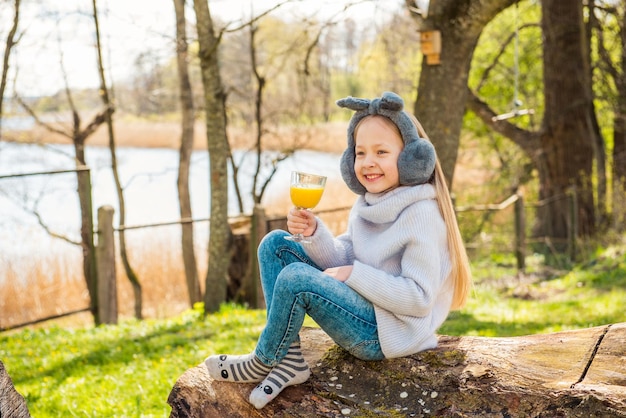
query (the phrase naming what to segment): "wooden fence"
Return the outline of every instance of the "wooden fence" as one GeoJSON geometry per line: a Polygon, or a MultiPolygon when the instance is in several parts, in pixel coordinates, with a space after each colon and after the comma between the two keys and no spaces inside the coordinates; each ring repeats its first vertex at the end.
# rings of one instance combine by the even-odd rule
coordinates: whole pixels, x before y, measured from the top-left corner
{"type": "Polygon", "coordinates": [[[500,211],[506,209],[514,204],[514,228],[515,232],[514,251],[518,270],[523,272],[525,268],[526,250],[526,225],[524,200],[521,194],[513,194],[502,202],[498,204],[493,204],[466,206],[459,206],[454,209],[458,213],[473,211],[500,211]]]}
{"type": "MultiPolygon", "coordinates": [[[[260,284],[256,249],[262,238],[270,231],[276,229],[286,229],[286,216],[268,217],[263,206],[257,205],[254,209],[252,215],[248,217],[231,218],[231,229],[239,231],[239,236],[243,235],[247,249],[247,256],[238,255],[236,260],[230,262],[244,263],[237,270],[246,272],[245,277],[240,277],[244,301],[253,307],[259,308],[264,306],[260,284]]],[[[104,291],[98,293],[103,298],[99,300],[99,306],[105,310],[99,312],[104,323],[106,317],[114,317],[115,303],[106,299],[105,295],[114,293],[116,287],[114,283],[103,283],[107,280],[115,280],[114,235],[112,208],[108,208],[112,212],[106,218],[106,225],[99,221],[98,236],[98,256],[98,271],[99,289],[112,289],[108,292],[104,291]],[[106,258],[100,254],[109,254],[106,258]]],[[[541,207],[546,202],[539,202],[526,206],[522,194],[513,194],[500,203],[483,205],[459,206],[455,208],[457,213],[476,211],[502,211],[512,206],[514,207],[514,242],[513,251],[515,255],[517,271],[524,272],[526,266],[526,256],[528,240],[526,229],[526,208],[530,206],[535,207],[541,207]]],[[[333,214],[344,213],[342,217],[345,221],[351,206],[332,209],[315,211],[317,215],[323,219],[333,214]]],[[[576,242],[574,233],[570,233],[569,245],[570,257],[575,257],[576,242]]],[[[184,220],[171,223],[164,223],[131,227],[121,227],[118,229],[144,228],[186,222],[191,220],[184,220]]],[[[570,199],[570,204],[575,205],[575,196],[570,199]]],[[[575,216],[575,206],[570,211],[571,216],[575,216]]],[[[571,219],[569,225],[575,225],[575,219],[571,219]]],[[[103,208],[99,208],[99,219],[103,208]]],[[[535,237],[534,242],[542,239],[535,237]]]]}
{"type": "MultiPolygon", "coordinates": [[[[206,221],[211,219],[183,219],[175,221],[132,226],[122,225],[117,228],[113,227],[113,207],[107,206],[98,209],[98,226],[96,231],[98,246],[92,249],[96,255],[98,283],[98,313],[103,323],[115,323],[117,319],[117,309],[115,259],[115,232],[118,231],[206,221]]],[[[243,230],[248,242],[248,254],[246,271],[248,276],[255,280],[244,280],[242,285],[247,287],[243,290],[252,306],[263,305],[258,277],[258,267],[256,257],[256,248],[262,237],[271,230],[281,228],[286,230],[286,217],[268,217],[263,207],[256,206],[251,216],[231,218],[230,222],[233,229],[243,230]]],[[[525,270],[526,251],[529,242],[526,231],[526,207],[540,207],[547,202],[538,202],[531,205],[526,205],[521,194],[514,194],[500,203],[456,207],[457,213],[476,211],[498,212],[514,206],[514,230],[515,236],[513,250],[515,256],[517,269],[521,272],[525,270]]],[[[70,170],[18,174],[7,176],[0,176],[2,178],[75,172],[89,176],[89,167],[80,167],[70,170]]],[[[350,206],[315,212],[323,218],[330,215],[343,214],[342,218],[345,223],[350,206]]],[[[12,329],[89,310],[89,307],[79,310],[36,320],[9,327],[12,329]]],[[[572,230],[569,235],[568,249],[570,258],[574,259],[576,255],[576,231],[572,230]]],[[[576,196],[569,196],[571,205],[569,226],[576,227],[576,196]]],[[[0,328],[1,332],[10,328],[0,328]]]]}

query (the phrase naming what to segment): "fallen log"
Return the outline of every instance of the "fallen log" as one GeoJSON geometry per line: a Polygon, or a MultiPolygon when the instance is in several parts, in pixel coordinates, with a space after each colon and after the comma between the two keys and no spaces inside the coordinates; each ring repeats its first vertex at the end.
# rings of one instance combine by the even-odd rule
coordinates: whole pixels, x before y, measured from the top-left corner
{"type": "Polygon", "coordinates": [[[168,397],[172,418],[193,417],[355,417],[422,417],[426,416],[449,417],[626,417],[626,323],[548,334],[503,338],[440,336],[439,347],[404,358],[372,362],[359,361],[341,349],[320,329],[306,328],[301,333],[303,353],[312,369],[312,377],[305,384],[289,387],[262,410],[257,410],[246,401],[255,384],[238,384],[212,381],[203,365],[190,369],[179,378],[168,397]]]}
{"type": "Polygon", "coordinates": [[[30,418],[31,416],[27,407],[25,400],[22,395],[15,390],[13,383],[5,368],[4,364],[0,360],[0,418],[30,418]]]}

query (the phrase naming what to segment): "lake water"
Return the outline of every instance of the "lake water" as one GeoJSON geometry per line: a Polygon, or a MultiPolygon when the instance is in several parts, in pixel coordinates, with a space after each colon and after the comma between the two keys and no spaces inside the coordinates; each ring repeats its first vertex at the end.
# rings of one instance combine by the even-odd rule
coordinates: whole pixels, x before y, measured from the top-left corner
{"type": "MultiPolygon", "coordinates": [[[[5,257],[24,254],[32,251],[33,246],[39,242],[47,246],[52,242],[42,228],[33,212],[37,211],[46,225],[54,231],[79,240],[80,214],[76,188],[76,173],[45,175],[10,178],[0,178],[0,252],[5,257]]],[[[126,226],[175,221],[180,218],[176,184],[177,178],[178,150],[162,149],[118,148],[117,159],[126,205],[126,226]]],[[[74,165],[72,145],[37,145],[0,142],[0,177],[12,174],[72,169],[74,165]]],[[[341,181],[339,169],[339,155],[307,151],[299,151],[281,163],[264,196],[264,203],[288,193],[289,173],[294,169],[327,175],[330,181],[341,181]]],[[[117,198],[110,163],[110,154],[107,147],[87,147],[86,160],[91,169],[94,215],[97,216],[97,208],[104,205],[112,205],[117,210],[117,198]]],[[[209,163],[207,151],[195,151],[192,156],[191,170],[189,179],[193,214],[194,218],[210,218],[210,194],[208,178],[209,163]]],[[[236,152],[235,159],[240,166],[239,181],[244,199],[244,213],[250,213],[252,206],[250,194],[253,171],[256,165],[254,156],[236,152]]],[[[239,215],[232,181],[229,192],[229,215],[239,215]]]]}

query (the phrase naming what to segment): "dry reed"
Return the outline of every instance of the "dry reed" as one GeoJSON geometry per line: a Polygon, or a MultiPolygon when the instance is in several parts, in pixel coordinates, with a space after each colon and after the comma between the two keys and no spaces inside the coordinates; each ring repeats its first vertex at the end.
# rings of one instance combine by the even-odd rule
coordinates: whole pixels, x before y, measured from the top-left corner
{"type": "MultiPolygon", "coordinates": [[[[267,132],[263,138],[264,149],[305,149],[328,152],[342,152],[346,145],[345,132],[346,123],[340,122],[298,127],[283,128],[267,132]]],[[[155,121],[117,117],[115,123],[115,138],[117,146],[124,147],[157,148],[165,148],[178,149],[180,145],[181,127],[179,121],[155,121]]],[[[15,132],[7,131],[3,132],[4,139],[9,141],[33,143],[51,143],[70,144],[71,140],[65,135],[50,131],[42,127],[35,127],[30,130],[15,132]]],[[[254,130],[238,127],[229,127],[227,133],[230,146],[234,149],[252,149],[256,139],[254,130]]],[[[194,139],[194,149],[202,150],[207,148],[205,124],[198,120],[195,124],[194,139]]],[[[108,146],[109,142],[106,129],[100,128],[87,139],[87,145],[94,146],[108,146]]],[[[72,133],[68,123],[55,123],[54,127],[62,131],[72,133]]]]}
{"type": "MultiPolygon", "coordinates": [[[[5,328],[89,307],[89,297],[82,272],[82,261],[80,248],[69,245],[60,245],[50,237],[50,244],[39,245],[25,256],[0,256],[0,328],[5,328]]],[[[143,294],[143,318],[166,318],[181,312],[190,307],[187,291],[181,250],[180,227],[175,225],[125,231],[130,264],[141,282],[143,294]]],[[[118,256],[116,270],[118,297],[118,311],[121,319],[134,317],[134,298],[132,288],[118,256]]],[[[318,210],[322,211],[333,208],[351,206],[355,196],[341,182],[334,182],[329,184],[318,210]]],[[[199,268],[198,275],[203,290],[207,264],[207,249],[208,223],[195,224],[195,252],[199,268]]],[[[322,218],[336,234],[344,231],[346,226],[347,211],[323,213],[322,218]]],[[[268,211],[275,216],[283,216],[291,206],[287,191],[273,201],[268,211]]],[[[60,326],[84,326],[93,322],[90,313],[54,320],[60,326]]],[[[25,241],[30,237],[22,237],[25,241]]]]}

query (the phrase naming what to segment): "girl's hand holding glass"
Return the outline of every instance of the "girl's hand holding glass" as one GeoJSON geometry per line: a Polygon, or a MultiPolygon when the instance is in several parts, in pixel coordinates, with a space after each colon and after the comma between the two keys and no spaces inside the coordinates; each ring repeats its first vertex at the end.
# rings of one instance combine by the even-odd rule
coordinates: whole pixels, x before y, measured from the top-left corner
{"type": "Polygon", "coordinates": [[[317,221],[315,215],[311,212],[307,210],[294,207],[289,212],[287,216],[287,228],[290,233],[294,235],[301,235],[305,238],[313,234],[317,227],[317,221]]]}
{"type": "Polygon", "coordinates": [[[291,175],[290,192],[292,203],[296,206],[296,210],[290,211],[288,218],[288,229],[293,235],[284,238],[298,242],[309,243],[304,234],[310,235],[315,231],[316,223],[314,216],[305,209],[311,209],[319,203],[326,183],[326,177],[322,176],[293,171],[291,175]],[[296,231],[301,230],[301,232],[296,231]]]}

